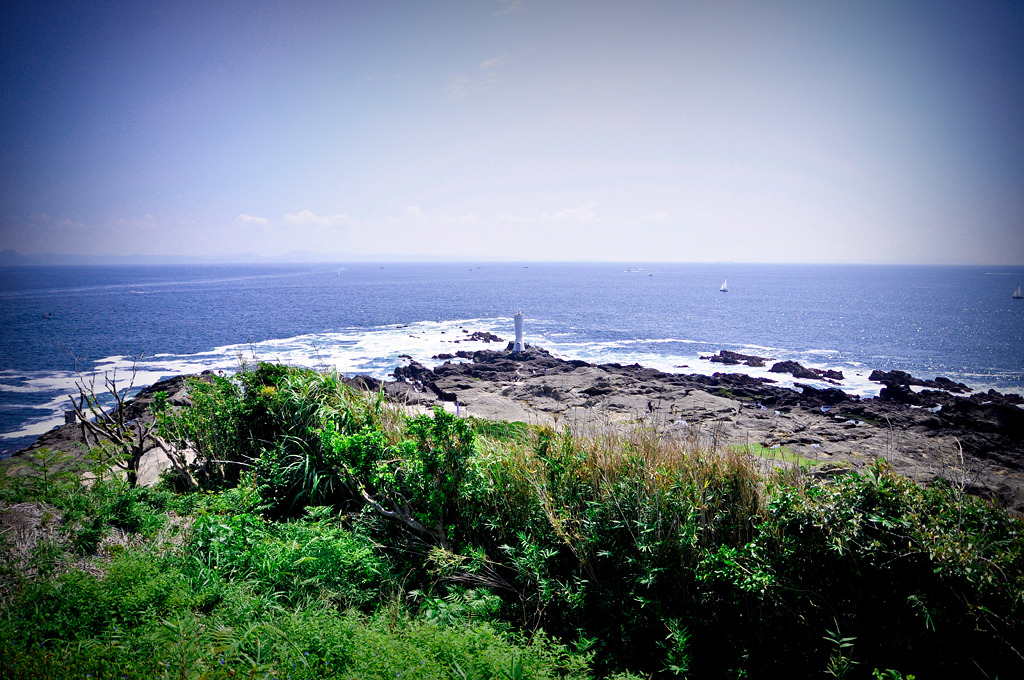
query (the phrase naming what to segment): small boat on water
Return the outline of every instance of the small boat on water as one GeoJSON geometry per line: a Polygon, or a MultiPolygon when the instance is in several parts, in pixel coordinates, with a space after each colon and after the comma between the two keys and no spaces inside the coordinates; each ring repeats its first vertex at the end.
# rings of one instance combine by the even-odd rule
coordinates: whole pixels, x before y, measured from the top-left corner
{"type": "Polygon", "coordinates": [[[1015,299],[1024,299],[1024,291],[1019,283],[1014,292],[1012,297],[1015,299]]]}
{"type": "Polygon", "coordinates": [[[720,288],[721,293],[722,292],[728,292],[727,279],[722,281],[723,282],[720,288]]]}

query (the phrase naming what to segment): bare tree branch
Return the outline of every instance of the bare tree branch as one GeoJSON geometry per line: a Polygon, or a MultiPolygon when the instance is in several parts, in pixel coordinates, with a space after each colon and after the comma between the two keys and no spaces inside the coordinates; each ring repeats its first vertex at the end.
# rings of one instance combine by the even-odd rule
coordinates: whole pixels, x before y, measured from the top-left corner
{"type": "MultiPolygon", "coordinates": [[[[127,481],[130,486],[137,486],[140,461],[150,441],[169,452],[168,448],[155,436],[156,422],[145,422],[141,417],[131,418],[127,395],[134,385],[141,356],[133,359],[130,378],[126,387],[120,389],[116,368],[103,374],[103,391],[113,399],[113,405],[108,408],[103,407],[96,385],[96,375],[86,379],[80,374],[75,383],[79,396],[68,395],[75,413],[82,425],[85,442],[89,445],[89,433],[94,438],[96,446],[103,440],[110,441],[121,455],[115,461],[115,465],[127,473],[127,481]]],[[[173,464],[178,463],[170,455],[173,464]]]]}

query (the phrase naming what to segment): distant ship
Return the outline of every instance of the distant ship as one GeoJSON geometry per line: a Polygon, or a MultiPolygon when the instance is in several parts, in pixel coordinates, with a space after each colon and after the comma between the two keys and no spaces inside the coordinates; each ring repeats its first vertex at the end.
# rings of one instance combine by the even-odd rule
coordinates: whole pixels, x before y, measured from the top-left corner
{"type": "Polygon", "coordinates": [[[727,279],[722,281],[723,282],[720,288],[721,293],[722,292],[728,292],[727,279]]]}
{"type": "Polygon", "coordinates": [[[1022,292],[1022,288],[1019,283],[1014,292],[1012,297],[1015,299],[1024,299],[1024,292],[1022,292]]]}

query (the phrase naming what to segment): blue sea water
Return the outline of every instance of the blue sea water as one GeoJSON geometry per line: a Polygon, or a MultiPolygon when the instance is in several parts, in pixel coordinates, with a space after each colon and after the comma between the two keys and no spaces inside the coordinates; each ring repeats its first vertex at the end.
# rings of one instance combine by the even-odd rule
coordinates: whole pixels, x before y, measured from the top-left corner
{"type": "Polygon", "coordinates": [[[116,369],[124,380],[138,355],[136,388],[164,377],[211,368],[231,371],[243,360],[275,360],[384,377],[409,356],[430,366],[436,353],[497,347],[460,339],[477,329],[513,339],[511,315],[520,308],[526,316],[526,340],[564,357],[597,362],[639,363],[668,371],[711,373],[725,369],[769,376],[787,385],[785,377],[746,367],[724,368],[699,357],[725,349],[845,371],[844,389],[863,395],[877,394],[878,385],[866,379],[872,369],[900,369],[928,379],[941,374],[979,389],[1024,392],[1024,301],[1011,299],[1013,288],[1024,279],[1024,268],[715,264],[404,264],[9,267],[0,270],[0,448],[10,453],[60,422],[76,380],[116,369]],[[718,291],[728,277],[729,292],[718,291]]]}

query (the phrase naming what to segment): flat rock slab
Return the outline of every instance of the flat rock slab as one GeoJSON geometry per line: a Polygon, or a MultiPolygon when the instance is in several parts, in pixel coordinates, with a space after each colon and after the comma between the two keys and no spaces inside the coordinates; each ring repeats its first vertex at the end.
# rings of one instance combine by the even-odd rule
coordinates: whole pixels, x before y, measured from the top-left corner
{"type": "MultiPolygon", "coordinates": [[[[390,399],[419,414],[439,405],[452,412],[484,418],[572,428],[581,432],[644,426],[688,442],[722,450],[755,444],[766,449],[795,454],[826,469],[858,469],[881,457],[907,477],[926,483],[942,478],[974,494],[996,499],[1017,512],[1024,512],[1024,416],[1019,397],[991,392],[966,396],[936,389],[914,393],[913,404],[879,398],[862,400],[835,389],[791,389],[741,374],[669,374],[638,365],[596,365],[559,359],[536,347],[518,354],[507,351],[456,352],[463,363],[445,363],[432,370],[413,362],[395,369],[393,382],[357,377],[347,381],[356,389],[383,390],[390,399]]],[[[81,456],[86,450],[79,424],[55,429],[2,464],[17,465],[20,457],[44,447],[81,456]]],[[[144,419],[148,402],[157,389],[170,392],[174,406],[187,404],[184,375],[146,389],[130,406],[144,419]]],[[[144,483],[153,483],[168,464],[160,451],[150,451],[144,461],[144,483]]],[[[894,397],[905,398],[903,391],[889,390],[894,397]]],[[[928,386],[946,384],[937,380],[927,382],[928,386]]]]}
{"type": "Polygon", "coordinates": [[[881,399],[861,400],[836,390],[809,388],[798,391],[738,374],[692,375],[668,374],[637,365],[591,365],[584,362],[560,360],[537,348],[519,354],[485,351],[461,354],[472,362],[443,365],[432,371],[418,365],[396,369],[395,376],[402,381],[412,372],[426,393],[433,392],[440,403],[458,401],[465,414],[486,418],[598,429],[616,425],[647,425],[667,434],[726,450],[754,445],[795,454],[808,462],[844,469],[860,469],[881,456],[897,471],[924,484],[942,478],[972,493],[997,500],[1016,512],[1024,512],[1024,437],[1020,433],[1024,417],[1013,395],[986,394],[963,397],[947,392],[925,395],[936,403],[910,405],[881,399]]]}

